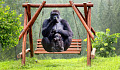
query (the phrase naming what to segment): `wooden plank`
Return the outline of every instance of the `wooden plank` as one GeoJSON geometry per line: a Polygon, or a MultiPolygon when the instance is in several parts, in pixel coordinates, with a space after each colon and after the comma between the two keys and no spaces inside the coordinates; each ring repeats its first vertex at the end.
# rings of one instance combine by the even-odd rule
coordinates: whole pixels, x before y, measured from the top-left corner
{"type": "MultiPolygon", "coordinates": [[[[82,46],[71,45],[70,47],[77,48],[75,47],[80,47],[82,46]]],[[[40,45],[37,45],[37,48],[42,48],[44,46],[40,45]]]]}
{"type": "MultiPolygon", "coordinates": [[[[80,48],[68,48],[67,51],[80,51],[82,49],[80,48]]],[[[45,51],[45,49],[43,48],[38,48],[34,51],[45,51]]]]}
{"type": "Polygon", "coordinates": [[[69,51],[57,52],[53,52],[41,51],[34,51],[35,54],[80,54],[81,49],[80,51],[69,51]]]}
{"type": "Polygon", "coordinates": [[[37,42],[41,42],[43,40],[41,39],[37,39],[37,42]]]}
{"type": "MultiPolygon", "coordinates": [[[[81,45],[83,43],[71,43],[71,45],[81,45]]],[[[42,45],[42,43],[40,42],[38,43],[36,44],[38,45],[42,45]]]]}
{"type": "MultiPolygon", "coordinates": [[[[72,39],[72,42],[82,42],[82,39],[72,39]]],[[[43,40],[41,39],[37,39],[37,42],[41,42],[43,40]]]]}
{"type": "Polygon", "coordinates": [[[83,40],[81,39],[72,39],[72,42],[81,42],[83,40]]]}

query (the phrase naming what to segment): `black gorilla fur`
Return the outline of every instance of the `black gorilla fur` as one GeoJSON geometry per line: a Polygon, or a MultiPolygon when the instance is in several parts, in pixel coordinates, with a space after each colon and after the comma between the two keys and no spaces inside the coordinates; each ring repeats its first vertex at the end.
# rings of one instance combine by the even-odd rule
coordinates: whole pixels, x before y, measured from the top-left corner
{"type": "Polygon", "coordinates": [[[73,33],[67,21],[61,18],[60,17],[60,12],[57,10],[53,10],[50,14],[50,18],[45,20],[44,20],[42,28],[42,36],[43,34],[42,44],[44,49],[49,52],[57,52],[66,51],[70,45],[72,40],[73,33]]]}

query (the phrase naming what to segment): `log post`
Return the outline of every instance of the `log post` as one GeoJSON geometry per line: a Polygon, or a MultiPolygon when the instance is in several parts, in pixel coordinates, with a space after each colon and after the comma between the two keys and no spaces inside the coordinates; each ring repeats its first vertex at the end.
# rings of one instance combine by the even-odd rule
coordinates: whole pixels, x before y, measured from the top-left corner
{"type": "Polygon", "coordinates": [[[24,30],[22,32],[19,37],[19,41],[28,29],[29,27],[33,25],[38,16],[46,2],[47,1],[43,1],[43,2],[39,7],[35,14],[34,14],[32,18],[28,23],[24,30]]]}
{"type": "Polygon", "coordinates": [[[72,7],[76,13],[83,25],[88,33],[89,33],[90,37],[94,40],[94,36],[91,31],[91,29],[89,29],[89,28],[84,20],[77,9],[72,1],[69,1],[72,7]]]}
{"type": "Polygon", "coordinates": [[[84,4],[84,8],[85,20],[87,23],[87,3],[86,2],[82,3],[84,4]]]}
{"type": "MultiPolygon", "coordinates": [[[[91,48],[92,50],[91,45],[91,39],[89,33],[87,33],[87,65],[90,66],[91,66],[91,48]]],[[[88,8],[87,23],[88,26],[91,30],[91,7],[88,8]]]]}
{"type": "MultiPolygon", "coordinates": [[[[30,57],[33,57],[33,45],[32,32],[32,27],[30,25],[28,32],[29,30],[29,37],[30,49],[30,57]]],[[[31,9],[29,4],[27,4],[27,9],[28,19],[28,23],[31,19],[31,9]]]]}
{"type": "MultiPolygon", "coordinates": [[[[24,64],[25,66],[25,62],[26,50],[26,41],[27,33],[26,31],[23,37],[22,52],[22,62],[21,60],[23,66],[24,64]]],[[[25,6],[24,18],[24,30],[27,24],[27,8],[25,6]]]]}

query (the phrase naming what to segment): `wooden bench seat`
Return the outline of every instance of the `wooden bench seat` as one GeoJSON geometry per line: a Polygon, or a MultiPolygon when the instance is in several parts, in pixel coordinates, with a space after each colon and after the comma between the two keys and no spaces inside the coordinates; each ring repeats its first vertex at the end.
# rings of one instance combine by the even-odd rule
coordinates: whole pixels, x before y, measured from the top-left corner
{"type": "Polygon", "coordinates": [[[37,47],[35,51],[33,52],[36,54],[80,54],[81,48],[81,43],[82,45],[81,41],[83,40],[79,39],[72,39],[72,41],[70,47],[66,50],[68,51],[58,52],[49,52],[45,51],[41,43],[42,39],[38,39],[37,42],[37,47]]]}

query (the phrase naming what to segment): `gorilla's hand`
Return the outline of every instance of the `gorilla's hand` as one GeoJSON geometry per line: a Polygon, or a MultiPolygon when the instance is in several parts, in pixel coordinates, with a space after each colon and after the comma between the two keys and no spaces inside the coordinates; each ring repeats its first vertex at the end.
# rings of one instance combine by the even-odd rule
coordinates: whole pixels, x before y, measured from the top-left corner
{"type": "Polygon", "coordinates": [[[52,29],[51,33],[56,34],[56,30],[54,29],[52,29]]]}
{"type": "Polygon", "coordinates": [[[69,31],[67,30],[59,29],[55,31],[57,32],[55,33],[58,33],[66,37],[69,37],[70,35],[69,31]]]}
{"type": "Polygon", "coordinates": [[[51,23],[54,25],[59,22],[61,22],[56,18],[54,19],[53,19],[51,23]]]}

